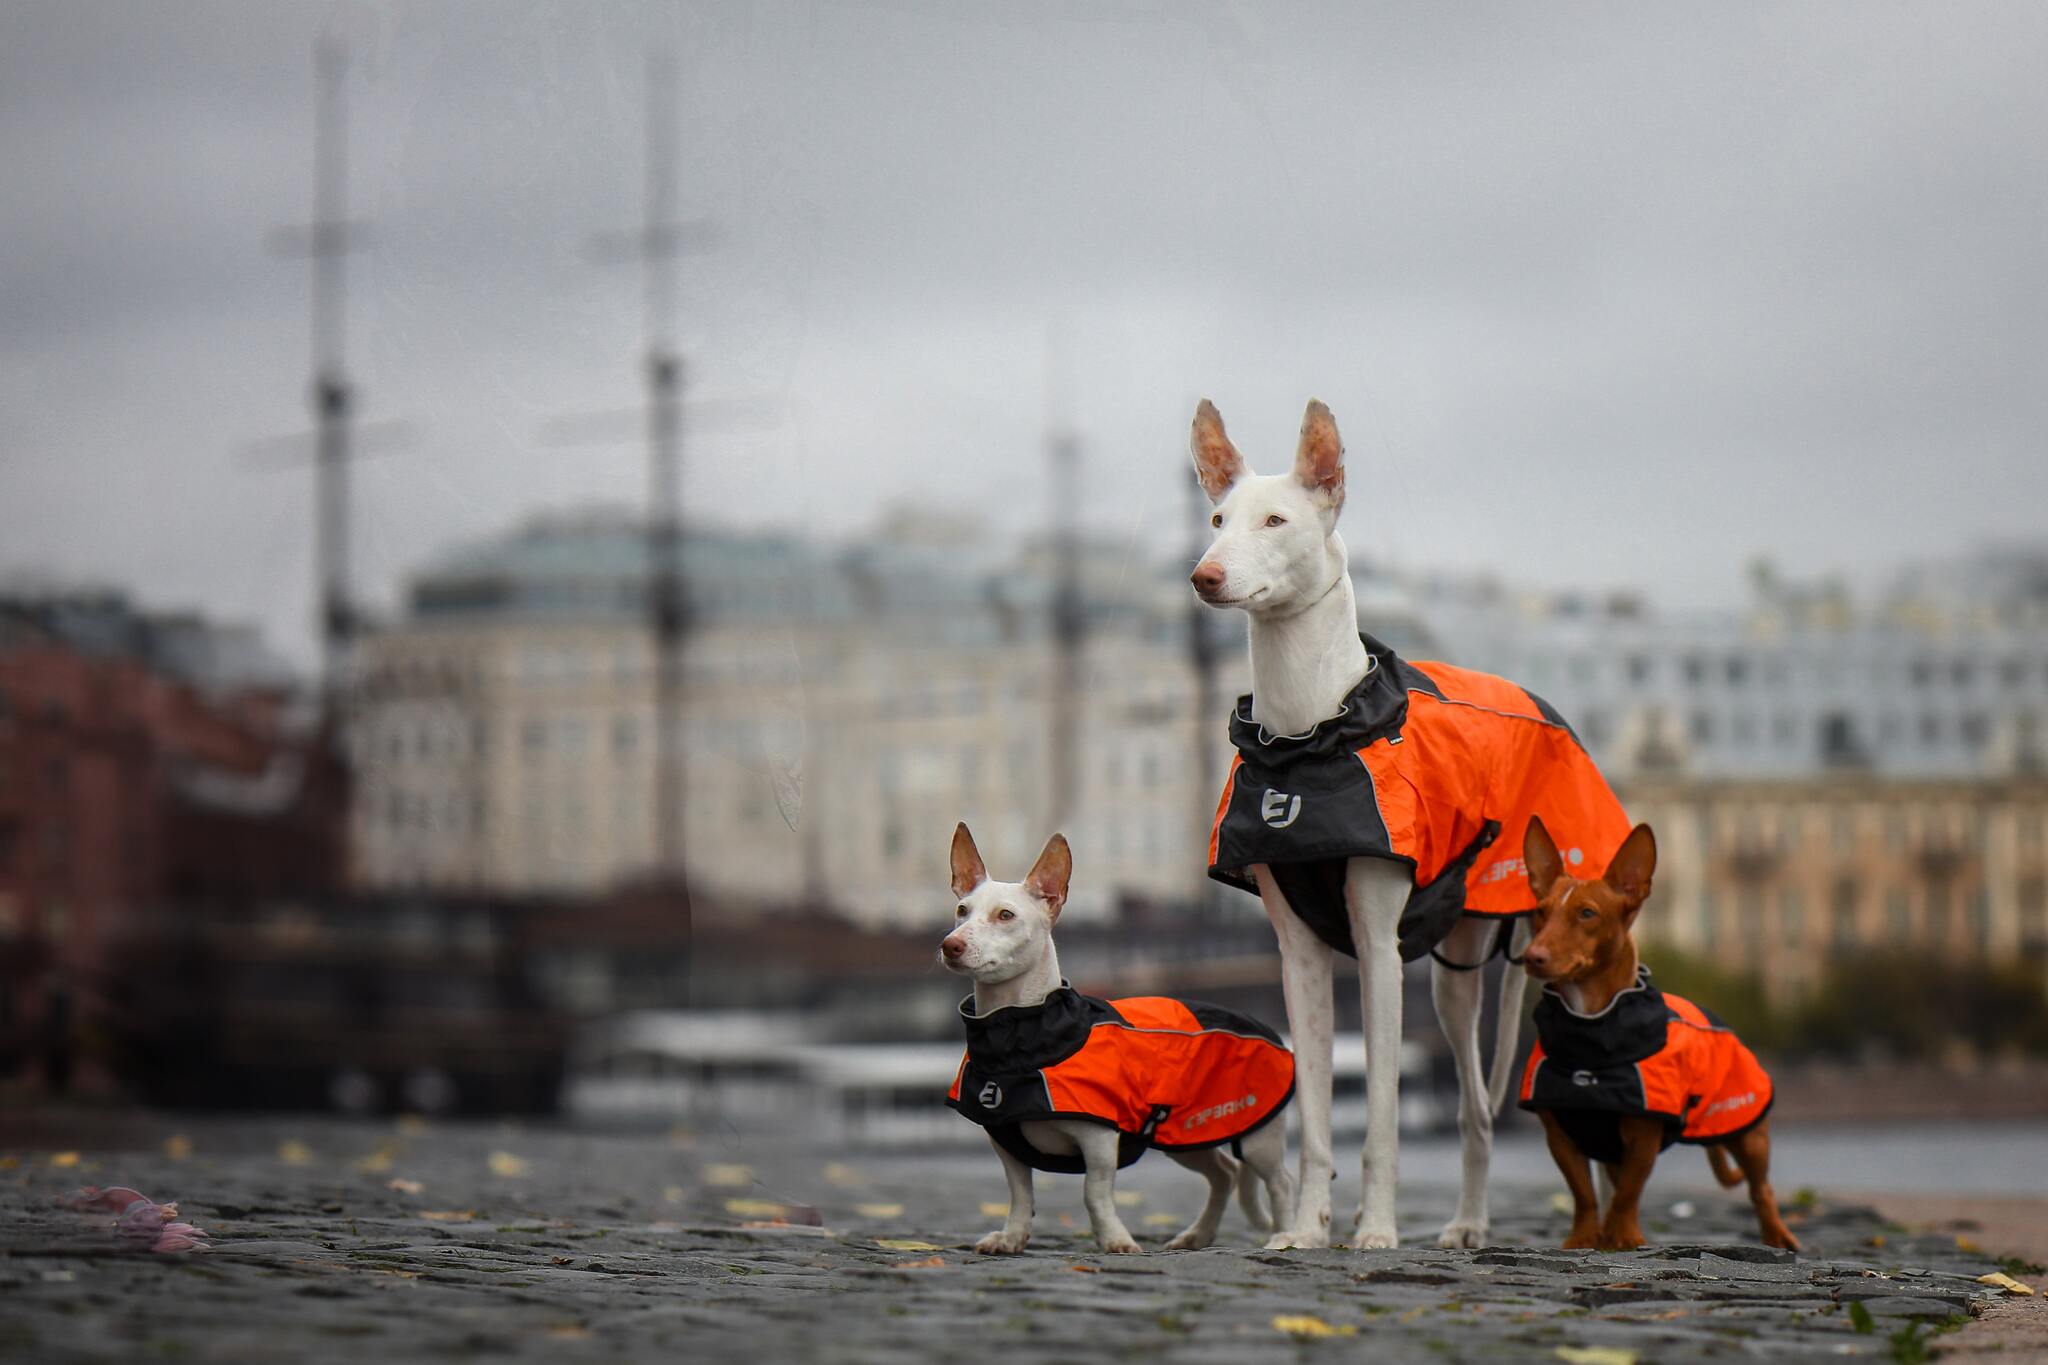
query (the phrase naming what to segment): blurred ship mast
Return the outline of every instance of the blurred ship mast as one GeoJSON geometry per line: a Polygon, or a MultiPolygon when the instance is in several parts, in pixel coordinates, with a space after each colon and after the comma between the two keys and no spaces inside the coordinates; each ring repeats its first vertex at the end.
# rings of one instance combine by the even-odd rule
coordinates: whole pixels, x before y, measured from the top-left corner
{"type": "Polygon", "coordinates": [[[1070,396],[1067,385],[1070,351],[1064,327],[1056,322],[1048,333],[1046,448],[1051,499],[1051,543],[1054,555],[1052,600],[1050,605],[1051,673],[1048,700],[1051,746],[1046,830],[1057,830],[1079,813],[1080,674],[1085,622],[1079,563],[1080,441],[1065,410],[1070,396]]]}
{"type": "Polygon", "coordinates": [[[287,233],[282,244],[288,254],[305,256],[311,263],[310,336],[311,377],[309,395],[316,425],[315,554],[322,716],[331,728],[337,723],[356,623],[349,577],[349,482],[355,391],[345,366],[345,259],[361,241],[361,227],[347,217],[346,49],[337,38],[321,37],[314,49],[316,84],[313,214],[307,227],[287,233]]]}
{"type": "Polygon", "coordinates": [[[649,627],[655,653],[655,766],[656,874],[663,883],[685,886],[687,760],[685,738],[684,639],[688,628],[681,506],[684,365],[675,340],[677,262],[683,248],[708,234],[702,225],[676,221],[676,70],[672,54],[657,51],[648,58],[644,224],[638,233],[609,244],[613,255],[642,262],[645,282],[644,373],[647,386],[648,508],[646,523],[649,627]]]}

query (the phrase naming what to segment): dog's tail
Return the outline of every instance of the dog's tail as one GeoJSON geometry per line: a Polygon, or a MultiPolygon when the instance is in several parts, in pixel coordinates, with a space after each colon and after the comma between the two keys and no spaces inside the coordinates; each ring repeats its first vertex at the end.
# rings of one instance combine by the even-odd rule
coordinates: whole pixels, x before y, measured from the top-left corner
{"type": "MultiPolygon", "coordinates": [[[[1498,1118],[1513,1081],[1522,1017],[1522,1005],[1527,979],[1526,971],[1509,961],[1501,975],[1496,1024],[1496,1035],[1488,1083],[1489,1111],[1498,1118]]],[[[1504,929],[1510,936],[1510,947],[1526,933],[1518,920],[1504,929]]]]}
{"type": "Polygon", "coordinates": [[[1706,1146],[1705,1151],[1714,1176],[1723,1188],[1732,1188],[1743,1183],[1745,1175],[1731,1159],[1725,1147],[1717,1144],[1706,1146]]]}
{"type": "Polygon", "coordinates": [[[1235,1173],[1236,1191],[1239,1207],[1254,1230],[1268,1233],[1276,1230],[1275,1220],[1267,1206],[1269,1201],[1261,1197],[1261,1181],[1250,1162],[1240,1161],[1235,1173]]]}

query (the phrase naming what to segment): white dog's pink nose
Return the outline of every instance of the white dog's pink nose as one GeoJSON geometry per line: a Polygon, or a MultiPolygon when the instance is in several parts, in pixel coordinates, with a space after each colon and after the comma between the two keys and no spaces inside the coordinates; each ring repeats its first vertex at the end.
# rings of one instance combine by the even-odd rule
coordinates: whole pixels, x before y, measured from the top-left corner
{"type": "Polygon", "coordinates": [[[1198,565],[1191,575],[1190,580],[1197,592],[1205,596],[1213,595],[1222,589],[1225,579],[1225,572],[1221,565],[1205,561],[1198,565]]]}
{"type": "Polygon", "coordinates": [[[949,961],[956,961],[966,953],[967,947],[966,941],[955,936],[950,935],[942,940],[941,949],[942,955],[949,961]]]}

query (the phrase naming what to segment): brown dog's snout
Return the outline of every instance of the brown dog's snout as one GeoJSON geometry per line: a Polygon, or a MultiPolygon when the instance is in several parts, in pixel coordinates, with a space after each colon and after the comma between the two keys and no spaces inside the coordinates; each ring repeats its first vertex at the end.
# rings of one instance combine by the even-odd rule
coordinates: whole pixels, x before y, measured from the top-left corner
{"type": "Polygon", "coordinates": [[[956,936],[949,935],[941,942],[941,953],[948,961],[955,961],[964,955],[967,950],[966,942],[956,936]]]}
{"type": "Polygon", "coordinates": [[[1539,972],[1547,969],[1550,961],[1549,951],[1537,943],[1532,943],[1524,950],[1523,963],[1528,969],[1539,972]]]}
{"type": "Polygon", "coordinates": [[[1190,582],[1198,592],[1207,595],[1220,591],[1224,583],[1225,573],[1221,566],[1209,561],[1204,561],[1197,566],[1190,576],[1190,582]]]}

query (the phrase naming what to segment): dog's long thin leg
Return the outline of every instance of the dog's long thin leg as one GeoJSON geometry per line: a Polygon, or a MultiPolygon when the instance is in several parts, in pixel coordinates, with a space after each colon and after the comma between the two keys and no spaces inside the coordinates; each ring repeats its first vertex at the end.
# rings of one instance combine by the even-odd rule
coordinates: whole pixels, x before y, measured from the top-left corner
{"type": "Polygon", "coordinates": [[[1085,1165],[1083,1197],[1099,1247],[1105,1253],[1138,1253],[1140,1249],[1116,1209],[1113,1195],[1121,1135],[1116,1130],[1101,1124],[1084,1122],[1065,1122],[1058,1125],[1080,1148],[1085,1165]]]}
{"type": "MultiPolygon", "coordinates": [[[[1514,1069],[1522,1020],[1522,1003],[1528,980],[1526,970],[1510,961],[1504,968],[1499,989],[1494,1050],[1488,1083],[1488,1106],[1491,1113],[1498,1117],[1509,1090],[1516,1080],[1514,1069]]],[[[1509,929],[1508,951],[1511,957],[1519,959],[1532,939],[1532,916],[1517,916],[1509,929]]]]}
{"type": "MultiPolygon", "coordinates": [[[[1293,1227],[1295,1218],[1295,1192],[1293,1178],[1286,1168],[1285,1122],[1277,1117],[1246,1138],[1239,1144],[1246,1168],[1264,1185],[1271,1231],[1282,1231],[1293,1227]]],[[[1252,1215],[1247,1202],[1247,1215],[1252,1215]]]]}
{"type": "Polygon", "coordinates": [[[1166,1244],[1166,1250],[1201,1249],[1213,1243],[1239,1174],[1239,1163],[1220,1148],[1207,1148],[1189,1152],[1169,1152],[1173,1160],[1184,1167],[1202,1174],[1210,1184],[1204,1208],[1190,1225],[1166,1244]]]}
{"type": "Polygon", "coordinates": [[[1300,1174],[1292,1220],[1278,1222],[1268,1249],[1328,1246],[1333,1166],[1330,1109],[1331,1104],[1333,1011],[1331,988],[1334,951],[1295,914],[1263,864],[1253,868],[1263,905],[1274,927],[1282,963],[1282,983],[1296,1071],[1296,1099],[1301,1125],[1300,1174]]]}
{"type": "Polygon", "coordinates": [[[991,1138],[991,1143],[1000,1158],[1009,1187],[1010,1204],[1003,1228],[986,1236],[977,1243],[976,1250],[983,1255],[1012,1254],[1022,1251],[1029,1242],[1035,1212],[1032,1169],[991,1138]]]}
{"type": "Polygon", "coordinates": [[[1728,1144],[1749,1183],[1751,1201],[1759,1222],[1760,1235],[1767,1245],[1798,1251],[1801,1244],[1783,1221],[1769,1178],[1769,1126],[1766,1118],[1728,1144]]]}
{"type": "MultiPolygon", "coordinates": [[[[1454,970],[1439,962],[1432,965],[1432,996],[1439,1021],[1453,1053],[1459,1090],[1458,1120],[1462,1146],[1462,1181],[1457,1213],[1438,1238],[1440,1247],[1474,1248],[1484,1246],[1488,1228],[1488,1177],[1493,1134],[1493,1114],[1481,1061],[1479,1032],[1484,975],[1481,970],[1454,970]]],[[[1499,926],[1490,920],[1467,916],[1457,924],[1440,949],[1442,956],[1455,963],[1484,964],[1492,950],[1499,926]]]]}
{"type": "Polygon", "coordinates": [[[1348,863],[1345,889],[1347,908],[1358,957],[1366,1052],[1368,1129],[1362,1159],[1363,1190],[1355,1246],[1362,1248],[1384,1248],[1398,1246],[1395,1204],[1399,1143],[1398,1132],[1402,1018],[1402,966],[1398,942],[1398,922],[1413,885],[1406,868],[1385,859],[1354,858],[1348,863]]]}

